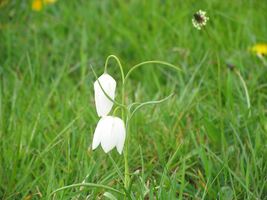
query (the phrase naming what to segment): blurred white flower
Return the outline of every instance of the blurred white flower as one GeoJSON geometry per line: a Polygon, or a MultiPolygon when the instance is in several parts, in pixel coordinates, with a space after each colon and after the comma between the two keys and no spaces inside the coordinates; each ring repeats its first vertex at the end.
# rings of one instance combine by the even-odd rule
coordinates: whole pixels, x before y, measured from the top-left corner
{"type": "Polygon", "coordinates": [[[105,73],[103,74],[102,74],[94,84],[95,100],[96,107],[97,113],[99,117],[108,115],[108,114],[112,108],[113,104],[113,102],[104,94],[106,93],[112,100],[114,100],[116,87],[116,82],[109,74],[105,73]],[[102,87],[102,89],[101,90],[100,84],[102,87]],[[103,92],[104,89],[105,93],[103,92]]]}
{"type": "Polygon", "coordinates": [[[93,150],[97,148],[98,147],[100,143],[105,153],[107,153],[111,150],[116,146],[118,152],[119,152],[120,155],[122,152],[125,140],[126,131],[124,123],[120,118],[111,116],[103,116],[99,121],[95,130],[93,139],[92,148],[93,150]]]}
{"type": "Polygon", "coordinates": [[[193,16],[192,22],[193,26],[199,30],[201,30],[202,27],[204,27],[209,19],[210,18],[206,16],[206,12],[201,10],[200,10],[196,12],[193,16]]]}

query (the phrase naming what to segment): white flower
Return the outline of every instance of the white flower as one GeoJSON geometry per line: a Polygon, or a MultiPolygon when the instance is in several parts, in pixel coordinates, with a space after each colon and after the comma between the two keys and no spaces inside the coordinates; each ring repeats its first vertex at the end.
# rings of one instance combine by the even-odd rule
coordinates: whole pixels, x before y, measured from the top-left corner
{"type": "Polygon", "coordinates": [[[120,118],[111,116],[103,116],[99,121],[95,130],[93,139],[92,148],[93,150],[97,148],[98,147],[100,143],[105,153],[107,153],[111,150],[116,146],[118,152],[121,154],[124,146],[126,132],[124,122],[120,118]]]}
{"type": "Polygon", "coordinates": [[[206,12],[201,10],[200,10],[196,12],[193,16],[192,22],[193,26],[199,30],[201,30],[202,27],[204,27],[209,19],[210,18],[206,16],[206,12]]]}
{"type": "Polygon", "coordinates": [[[95,101],[97,113],[99,117],[104,116],[106,116],[110,111],[112,109],[113,103],[105,94],[106,93],[113,101],[115,96],[116,82],[111,76],[106,73],[103,73],[94,84],[95,97],[95,101]],[[100,86],[101,85],[103,89],[103,90],[101,88],[100,86]],[[99,86],[99,81],[100,83],[101,84],[99,86]],[[105,93],[102,91],[104,90],[105,92],[105,93]]]}

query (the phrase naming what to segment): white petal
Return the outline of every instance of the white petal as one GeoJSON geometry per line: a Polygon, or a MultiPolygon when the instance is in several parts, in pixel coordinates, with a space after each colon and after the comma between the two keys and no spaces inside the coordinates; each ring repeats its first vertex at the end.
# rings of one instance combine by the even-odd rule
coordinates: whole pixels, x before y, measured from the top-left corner
{"type": "Polygon", "coordinates": [[[101,141],[103,132],[105,131],[105,121],[102,117],[99,121],[95,130],[93,138],[92,147],[93,150],[97,148],[101,141]]]}
{"type": "Polygon", "coordinates": [[[99,81],[103,89],[109,97],[113,100],[114,100],[116,87],[116,81],[109,75],[105,73],[106,74],[102,74],[98,79],[98,81],[95,81],[94,86],[95,96],[95,100],[96,108],[98,116],[106,116],[110,111],[112,109],[113,103],[104,93],[101,88],[98,82],[99,81]]]}
{"type": "Polygon", "coordinates": [[[121,118],[115,117],[114,118],[114,125],[112,131],[117,137],[117,141],[116,145],[117,151],[118,151],[120,155],[121,154],[123,149],[124,144],[126,135],[126,131],[125,126],[123,120],[119,119],[121,118]]]}
{"type": "Polygon", "coordinates": [[[114,121],[114,117],[110,116],[106,116],[102,118],[105,120],[104,121],[103,126],[104,124],[104,130],[102,134],[101,141],[101,145],[105,153],[107,153],[111,150],[116,146],[117,138],[113,131],[114,121]]]}

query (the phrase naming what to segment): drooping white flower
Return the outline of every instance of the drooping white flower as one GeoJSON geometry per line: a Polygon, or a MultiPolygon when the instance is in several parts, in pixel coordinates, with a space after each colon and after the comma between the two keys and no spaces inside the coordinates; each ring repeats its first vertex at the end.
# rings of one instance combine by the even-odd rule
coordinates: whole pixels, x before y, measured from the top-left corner
{"type": "Polygon", "coordinates": [[[96,107],[97,113],[99,117],[108,115],[108,114],[112,108],[113,104],[113,102],[104,94],[106,93],[113,101],[115,97],[116,83],[116,81],[109,75],[107,73],[103,73],[94,84],[95,100],[96,107]],[[102,90],[100,86],[100,84],[102,86],[102,90]],[[105,93],[103,91],[104,89],[105,93]]]}
{"type": "Polygon", "coordinates": [[[111,116],[103,116],[99,121],[95,130],[93,139],[92,148],[93,150],[96,149],[100,143],[105,153],[107,153],[111,150],[116,146],[118,152],[121,154],[124,146],[126,132],[124,122],[120,118],[111,116]]]}

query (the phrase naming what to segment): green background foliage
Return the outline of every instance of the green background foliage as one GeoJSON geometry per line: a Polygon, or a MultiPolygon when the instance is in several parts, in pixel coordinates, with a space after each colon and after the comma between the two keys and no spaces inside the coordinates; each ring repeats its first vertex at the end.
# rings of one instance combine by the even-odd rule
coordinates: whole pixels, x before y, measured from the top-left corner
{"type": "MultiPolygon", "coordinates": [[[[148,65],[135,72],[130,78],[126,88],[127,102],[153,100],[163,97],[174,91],[176,95],[164,104],[143,108],[133,119],[130,132],[129,161],[133,182],[130,193],[134,199],[267,199],[267,152],[266,143],[267,121],[266,117],[267,97],[267,69],[257,57],[248,51],[248,47],[258,42],[266,42],[267,30],[267,3],[263,1],[219,1],[215,0],[197,1],[169,1],[165,0],[131,1],[66,1],[60,0],[53,5],[46,6],[41,12],[31,11],[31,1],[10,1],[0,8],[0,177],[0,198],[5,199],[51,199],[50,194],[58,188],[76,183],[86,182],[107,185],[123,191],[123,185],[120,175],[124,171],[123,158],[114,150],[108,156],[99,148],[93,153],[90,148],[94,131],[98,118],[95,110],[92,84],[95,79],[89,66],[91,63],[98,75],[103,74],[105,58],[112,53],[120,58],[126,72],[134,65],[145,60],[163,60],[180,67],[183,72],[178,72],[161,68],[156,65],[148,65]],[[200,9],[206,10],[210,19],[205,30],[199,31],[192,26],[191,20],[194,13],[200,9]],[[229,63],[239,72],[246,82],[252,109],[248,110],[244,88],[235,71],[228,68],[229,63]]],[[[54,199],[85,199],[88,195],[90,199],[103,198],[104,189],[91,187],[75,187],[56,193],[54,199]]],[[[120,83],[119,69],[115,62],[111,62],[108,69],[110,74],[120,83]]],[[[124,198],[117,194],[110,192],[119,199],[124,198]]]]}

